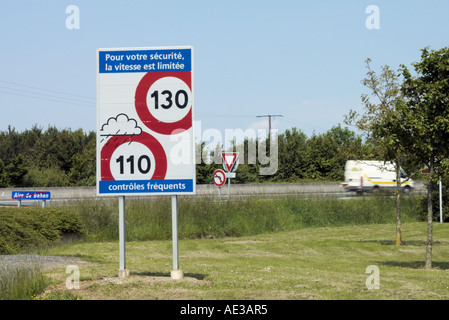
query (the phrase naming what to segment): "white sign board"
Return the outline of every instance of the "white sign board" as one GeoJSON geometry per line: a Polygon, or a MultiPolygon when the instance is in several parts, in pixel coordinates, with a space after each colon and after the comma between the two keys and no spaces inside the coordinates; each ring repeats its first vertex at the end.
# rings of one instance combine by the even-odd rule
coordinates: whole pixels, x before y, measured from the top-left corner
{"type": "Polygon", "coordinates": [[[196,190],[195,151],[195,140],[193,122],[193,47],[149,47],[147,48],[118,48],[97,50],[97,195],[103,195],[194,194],[196,190]]]}

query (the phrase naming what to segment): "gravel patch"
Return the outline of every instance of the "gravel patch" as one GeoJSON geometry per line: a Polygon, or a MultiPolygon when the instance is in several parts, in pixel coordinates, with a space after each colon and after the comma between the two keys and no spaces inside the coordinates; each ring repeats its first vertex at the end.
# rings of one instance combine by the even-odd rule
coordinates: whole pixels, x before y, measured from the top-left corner
{"type": "Polygon", "coordinates": [[[43,255],[21,254],[17,254],[15,255],[0,255],[0,269],[3,267],[35,266],[46,270],[51,269],[58,267],[72,265],[80,265],[85,263],[78,257],[52,256],[43,255]]]}

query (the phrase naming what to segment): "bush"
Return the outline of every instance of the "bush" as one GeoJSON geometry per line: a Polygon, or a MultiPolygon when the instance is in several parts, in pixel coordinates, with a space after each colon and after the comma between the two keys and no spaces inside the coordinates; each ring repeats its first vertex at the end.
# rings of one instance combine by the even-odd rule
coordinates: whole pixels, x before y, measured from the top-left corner
{"type": "Polygon", "coordinates": [[[63,234],[71,234],[84,235],[84,228],[77,212],[60,207],[43,208],[39,207],[30,207],[28,208],[0,208],[0,221],[3,221],[0,225],[0,254],[13,254],[46,246],[58,242],[63,234]]]}

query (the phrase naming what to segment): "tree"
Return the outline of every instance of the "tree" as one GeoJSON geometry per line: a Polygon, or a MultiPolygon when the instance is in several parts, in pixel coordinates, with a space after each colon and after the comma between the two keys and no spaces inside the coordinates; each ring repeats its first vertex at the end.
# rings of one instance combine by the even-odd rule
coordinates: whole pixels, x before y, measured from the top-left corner
{"type": "Polygon", "coordinates": [[[388,66],[383,66],[380,74],[378,76],[371,68],[370,64],[371,59],[365,61],[367,70],[366,76],[362,81],[363,85],[369,89],[370,95],[366,94],[362,94],[362,101],[365,110],[365,114],[359,114],[352,109],[345,119],[345,123],[353,124],[359,129],[363,131],[367,134],[367,138],[372,141],[380,149],[384,161],[391,161],[395,164],[396,174],[396,245],[402,244],[401,211],[401,162],[408,149],[409,140],[409,136],[403,125],[403,121],[398,110],[400,106],[404,104],[398,75],[388,66]],[[372,102],[373,97],[376,101],[372,102]]]}
{"type": "Polygon", "coordinates": [[[430,269],[432,265],[432,254],[433,214],[432,203],[433,175],[441,170],[441,165],[449,156],[449,150],[448,145],[449,135],[449,48],[447,47],[436,51],[423,48],[420,61],[412,64],[417,75],[413,77],[407,67],[402,64],[401,68],[404,79],[402,90],[407,103],[400,109],[401,115],[404,119],[412,141],[410,146],[416,156],[423,164],[427,164],[430,171],[428,183],[427,202],[427,235],[425,268],[430,269]]]}
{"type": "Polygon", "coordinates": [[[72,132],[69,128],[60,131],[55,127],[50,127],[44,132],[36,125],[30,129],[20,133],[9,125],[7,131],[0,131],[0,186],[17,187],[39,187],[77,185],[95,185],[95,132],[85,134],[81,129],[72,132]]]}
{"type": "Polygon", "coordinates": [[[22,154],[19,154],[13,158],[10,163],[6,166],[4,170],[6,174],[6,178],[8,182],[9,185],[14,186],[23,186],[23,181],[25,176],[28,171],[26,167],[25,160],[22,154]]]}
{"type": "Polygon", "coordinates": [[[0,157],[0,188],[3,188],[8,187],[8,184],[5,169],[4,171],[5,167],[3,160],[0,157]]]}
{"type": "Polygon", "coordinates": [[[71,161],[72,165],[68,177],[71,185],[78,186],[94,186],[96,182],[96,140],[94,135],[91,135],[91,139],[80,152],[74,154],[71,161]]]}
{"type": "Polygon", "coordinates": [[[307,141],[307,162],[308,176],[311,178],[317,178],[335,181],[342,181],[344,178],[344,171],[346,160],[353,159],[358,154],[363,154],[364,148],[360,145],[361,139],[353,132],[346,128],[342,128],[340,124],[333,127],[325,133],[319,135],[315,134],[307,141]],[[358,151],[354,146],[358,147],[358,151]]]}
{"type": "Polygon", "coordinates": [[[197,184],[209,184],[213,183],[213,173],[216,168],[211,158],[209,150],[205,148],[205,142],[202,142],[196,145],[197,149],[198,155],[197,153],[196,174],[196,180],[197,184]]]}
{"type": "Polygon", "coordinates": [[[278,136],[278,149],[279,167],[274,179],[279,181],[290,182],[296,181],[298,179],[304,178],[304,174],[307,165],[305,159],[305,154],[307,137],[302,131],[296,128],[292,128],[291,130],[287,129],[284,133],[278,136]]]}

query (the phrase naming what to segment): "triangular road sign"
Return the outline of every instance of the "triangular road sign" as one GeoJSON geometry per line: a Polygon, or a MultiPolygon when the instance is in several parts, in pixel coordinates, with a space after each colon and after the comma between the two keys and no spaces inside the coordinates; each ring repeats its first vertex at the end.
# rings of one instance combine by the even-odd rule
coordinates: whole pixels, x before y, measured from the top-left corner
{"type": "Polygon", "coordinates": [[[236,152],[223,152],[222,155],[224,167],[228,172],[232,172],[235,171],[238,165],[238,153],[236,152]]]}

